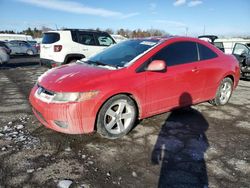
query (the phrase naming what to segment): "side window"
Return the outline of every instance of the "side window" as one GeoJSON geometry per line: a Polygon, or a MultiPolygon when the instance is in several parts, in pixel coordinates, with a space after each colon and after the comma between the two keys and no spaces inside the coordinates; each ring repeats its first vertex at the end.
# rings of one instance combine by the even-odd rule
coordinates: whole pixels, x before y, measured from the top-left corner
{"type": "Polygon", "coordinates": [[[159,52],[153,57],[153,60],[163,60],[166,62],[167,66],[170,66],[182,64],[194,62],[198,61],[198,56],[196,43],[192,42],[177,42],[167,46],[159,52]]]}
{"type": "Polygon", "coordinates": [[[250,50],[246,47],[248,46],[243,45],[245,44],[236,43],[233,50],[233,54],[237,55],[241,55],[245,53],[245,54],[249,54],[250,50]]]}
{"type": "Polygon", "coordinates": [[[20,43],[20,46],[24,47],[28,47],[28,44],[24,43],[20,43]]]}
{"type": "Polygon", "coordinates": [[[222,42],[214,42],[214,46],[215,46],[221,50],[221,51],[225,52],[224,46],[222,42]]]}
{"type": "Polygon", "coordinates": [[[114,42],[110,36],[103,34],[96,34],[97,41],[100,46],[109,46],[113,44],[114,44],[114,42]]]}
{"type": "Polygon", "coordinates": [[[79,38],[78,39],[79,43],[86,45],[96,45],[95,41],[94,36],[93,34],[83,33],[79,33],[79,38]]]}
{"type": "Polygon", "coordinates": [[[209,48],[204,45],[198,43],[199,52],[200,58],[200,60],[206,60],[216,58],[218,55],[213,51],[209,48]]]}
{"type": "Polygon", "coordinates": [[[9,47],[16,47],[18,45],[16,45],[12,42],[8,42],[10,43],[7,43],[9,47]]]}
{"type": "Polygon", "coordinates": [[[75,42],[78,42],[77,37],[77,31],[72,30],[71,33],[72,40],[75,42]]]}

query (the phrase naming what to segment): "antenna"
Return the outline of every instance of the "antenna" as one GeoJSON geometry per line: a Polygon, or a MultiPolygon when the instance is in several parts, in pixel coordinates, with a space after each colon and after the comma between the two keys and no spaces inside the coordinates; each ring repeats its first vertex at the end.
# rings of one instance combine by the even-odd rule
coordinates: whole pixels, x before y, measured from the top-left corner
{"type": "Polygon", "coordinates": [[[206,26],[204,24],[203,31],[203,35],[205,35],[206,31],[206,26]]]}
{"type": "Polygon", "coordinates": [[[186,27],[185,26],[186,33],[186,37],[188,34],[188,29],[190,28],[186,27]]]}

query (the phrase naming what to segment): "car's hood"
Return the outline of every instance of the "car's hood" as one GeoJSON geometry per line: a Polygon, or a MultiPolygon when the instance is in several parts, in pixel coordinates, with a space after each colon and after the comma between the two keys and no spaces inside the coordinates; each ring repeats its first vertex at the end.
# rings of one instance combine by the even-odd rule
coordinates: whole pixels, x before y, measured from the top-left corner
{"type": "Polygon", "coordinates": [[[70,65],[66,65],[56,68],[54,68],[46,72],[42,75],[40,76],[38,80],[38,84],[47,89],[51,91],[62,92],[76,92],[87,91],[85,90],[89,88],[89,86],[95,84],[93,83],[101,81],[100,80],[100,79],[104,80],[111,71],[112,73],[112,70],[107,69],[93,66],[85,64],[68,64],[70,65]]]}

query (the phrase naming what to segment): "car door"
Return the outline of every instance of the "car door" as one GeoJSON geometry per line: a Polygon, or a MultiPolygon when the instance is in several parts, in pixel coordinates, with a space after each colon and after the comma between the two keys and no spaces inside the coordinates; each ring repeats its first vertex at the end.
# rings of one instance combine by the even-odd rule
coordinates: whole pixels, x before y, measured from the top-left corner
{"type": "Polygon", "coordinates": [[[247,45],[239,43],[236,43],[234,46],[232,54],[236,57],[240,64],[240,66],[244,66],[246,65],[250,66],[250,50],[247,45]]]}
{"type": "Polygon", "coordinates": [[[78,41],[80,52],[86,57],[88,57],[95,54],[99,52],[101,50],[98,47],[98,45],[95,39],[94,34],[90,32],[80,31],[78,33],[78,41]]]}
{"type": "Polygon", "coordinates": [[[19,53],[19,49],[18,44],[17,42],[10,42],[12,41],[8,42],[7,44],[11,50],[11,54],[15,54],[19,53]]]}
{"type": "Polygon", "coordinates": [[[188,105],[194,103],[199,100],[205,83],[204,76],[200,73],[199,68],[198,58],[197,47],[196,43],[187,41],[183,41],[170,44],[161,50],[156,54],[152,58],[152,60],[163,60],[166,62],[167,68],[166,72],[146,72],[146,98],[148,110],[150,115],[157,114],[176,107],[188,105]]]}
{"type": "MultiPolygon", "coordinates": [[[[61,45],[60,39],[61,39],[60,33],[56,32],[46,32],[48,33],[43,33],[43,36],[40,47],[40,58],[45,59],[55,59],[53,58],[57,55],[56,54],[54,50],[54,46],[58,44],[61,45]]],[[[63,37],[63,38],[67,39],[67,37],[62,35],[63,37]]]]}
{"type": "Polygon", "coordinates": [[[20,42],[19,45],[19,53],[26,54],[28,49],[27,45],[23,42],[20,42]]]}

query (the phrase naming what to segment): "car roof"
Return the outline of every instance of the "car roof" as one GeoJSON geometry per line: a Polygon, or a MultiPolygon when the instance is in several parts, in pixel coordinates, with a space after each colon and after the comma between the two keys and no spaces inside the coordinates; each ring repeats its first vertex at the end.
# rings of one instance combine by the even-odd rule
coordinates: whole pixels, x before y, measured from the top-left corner
{"type": "Polygon", "coordinates": [[[167,41],[171,39],[172,40],[180,40],[180,41],[182,40],[187,41],[200,42],[204,42],[204,41],[197,38],[184,36],[152,36],[154,37],[140,38],[136,38],[134,39],[141,40],[158,40],[159,42],[163,42],[167,41]]]}
{"type": "Polygon", "coordinates": [[[108,33],[104,31],[100,31],[92,29],[64,29],[60,30],[53,30],[45,32],[43,33],[57,32],[59,33],[65,31],[81,31],[86,32],[99,33],[103,33],[108,34],[108,33]]]}

